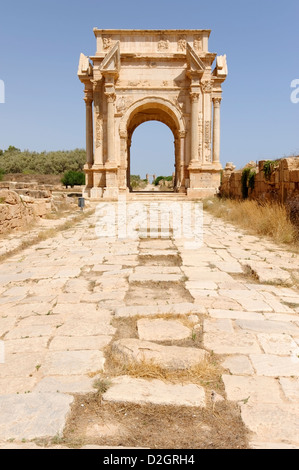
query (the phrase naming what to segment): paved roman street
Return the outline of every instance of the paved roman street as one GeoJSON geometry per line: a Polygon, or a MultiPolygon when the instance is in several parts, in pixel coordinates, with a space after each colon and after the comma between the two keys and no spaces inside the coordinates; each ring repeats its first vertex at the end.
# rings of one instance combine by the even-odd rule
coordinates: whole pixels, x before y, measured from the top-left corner
{"type": "MultiPolygon", "coordinates": [[[[94,380],[105,372],[107,346],[111,346],[113,353],[131,361],[153,361],[165,368],[181,370],[194,366],[212,354],[221,362],[224,394],[217,395],[218,400],[224,399],[238,404],[242,420],[247,429],[249,448],[299,448],[299,291],[299,256],[265,239],[250,235],[204,212],[202,246],[191,249],[183,238],[167,237],[143,237],[142,233],[136,238],[98,237],[96,233],[97,213],[83,219],[67,230],[57,232],[55,236],[39,242],[5,259],[0,266],[0,448],[40,448],[34,440],[62,435],[76,395],[94,392],[94,380]],[[126,321],[137,317],[137,336],[116,335],[116,320],[126,321]],[[202,337],[201,347],[193,348],[176,344],[198,332],[202,337]]],[[[104,403],[147,403],[205,408],[211,398],[205,387],[186,382],[178,384],[126,375],[114,377],[102,397],[104,403]]],[[[1,251],[14,249],[20,239],[17,235],[1,241],[1,251]]]]}

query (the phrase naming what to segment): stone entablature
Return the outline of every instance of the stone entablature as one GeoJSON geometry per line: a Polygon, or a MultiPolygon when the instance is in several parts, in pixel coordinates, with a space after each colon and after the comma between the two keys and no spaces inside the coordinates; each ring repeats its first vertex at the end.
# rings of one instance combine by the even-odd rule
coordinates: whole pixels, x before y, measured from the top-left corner
{"type": "Polygon", "coordinates": [[[218,56],[208,51],[209,30],[106,30],[94,29],[97,45],[96,53],[93,57],[80,56],[78,75],[81,81],[85,85],[84,98],[86,105],[86,141],[87,161],[85,168],[87,179],[86,193],[93,198],[117,198],[120,191],[128,191],[130,171],[130,150],[132,135],[137,126],[149,120],[158,120],[167,125],[173,132],[175,152],[175,191],[186,192],[191,197],[200,197],[215,192],[219,186],[221,165],[220,160],[220,119],[221,85],[227,74],[226,56],[218,56]],[[216,57],[216,65],[212,72],[212,65],[216,57]]]}

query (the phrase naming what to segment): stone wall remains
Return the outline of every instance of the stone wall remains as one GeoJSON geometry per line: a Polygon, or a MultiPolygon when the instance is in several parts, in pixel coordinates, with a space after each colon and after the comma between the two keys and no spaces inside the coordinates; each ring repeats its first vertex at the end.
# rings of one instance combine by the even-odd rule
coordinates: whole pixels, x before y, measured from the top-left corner
{"type": "Polygon", "coordinates": [[[32,221],[44,216],[51,211],[52,203],[51,193],[48,198],[46,195],[36,194],[34,195],[42,197],[34,197],[27,195],[21,195],[14,191],[6,188],[0,189],[0,234],[3,234],[11,230],[26,228],[32,221]]]}
{"type": "MultiPolygon", "coordinates": [[[[299,156],[293,157],[283,158],[275,161],[269,166],[269,161],[263,160],[257,163],[253,162],[248,163],[244,168],[250,168],[255,172],[253,188],[248,187],[248,198],[264,201],[278,201],[282,203],[299,197],[299,156]],[[270,166],[270,171],[266,171],[270,166]]],[[[239,199],[243,199],[242,184],[242,174],[244,169],[236,170],[232,163],[227,163],[222,175],[222,180],[219,189],[219,196],[239,199]]]]}

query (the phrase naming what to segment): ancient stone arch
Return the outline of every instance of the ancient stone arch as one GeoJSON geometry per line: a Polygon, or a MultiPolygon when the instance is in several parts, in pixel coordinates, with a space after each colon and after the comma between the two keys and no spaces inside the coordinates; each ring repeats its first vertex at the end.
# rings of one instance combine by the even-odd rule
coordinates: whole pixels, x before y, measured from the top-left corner
{"type": "Polygon", "coordinates": [[[85,87],[86,119],[86,143],[87,161],[84,168],[87,178],[85,195],[94,198],[117,198],[120,192],[129,192],[130,148],[133,131],[142,123],[151,120],[161,121],[171,129],[174,137],[175,156],[174,160],[175,174],[175,190],[186,194],[190,197],[201,197],[215,193],[220,183],[220,119],[221,85],[227,76],[226,56],[218,56],[208,51],[209,30],[105,30],[93,29],[97,42],[96,56],[88,57],[80,55],[78,75],[85,87]],[[216,65],[212,72],[212,64],[216,58],[216,65]]]}
{"type": "Polygon", "coordinates": [[[120,128],[120,138],[126,139],[127,145],[125,152],[124,159],[127,164],[127,186],[130,187],[130,149],[133,131],[142,123],[152,120],[160,121],[169,127],[173,134],[175,147],[175,160],[174,162],[176,178],[175,176],[177,190],[181,185],[181,181],[184,174],[181,170],[180,159],[180,147],[181,143],[180,139],[180,135],[185,135],[185,123],[180,109],[174,104],[171,101],[161,97],[151,96],[135,101],[128,109],[121,120],[119,130],[120,128]]]}

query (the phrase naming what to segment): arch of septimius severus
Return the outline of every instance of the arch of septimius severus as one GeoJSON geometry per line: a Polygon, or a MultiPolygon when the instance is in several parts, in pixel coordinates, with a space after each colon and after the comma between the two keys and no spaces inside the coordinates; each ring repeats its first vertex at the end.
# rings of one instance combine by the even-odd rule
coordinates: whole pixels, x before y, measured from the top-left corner
{"type": "Polygon", "coordinates": [[[84,85],[84,98],[86,106],[86,146],[87,160],[84,170],[86,174],[86,182],[85,195],[95,199],[105,198],[116,199],[120,192],[129,192],[130,164],[130,149],[133,131],[142,123],[151,120],[161,121],[170,128],[174,136],[175,191],[186,193],[190,198],[202,197],[215,193],[220,183],[220,107],[222,91],[221,86],[227,75],[226,56],[218,56],[208,51],[208,40],[211,30],[102,30],[94,28],[97,45],[96,54],[90,58],[80,54],[78,73],[79,78],[84,85]]]}

